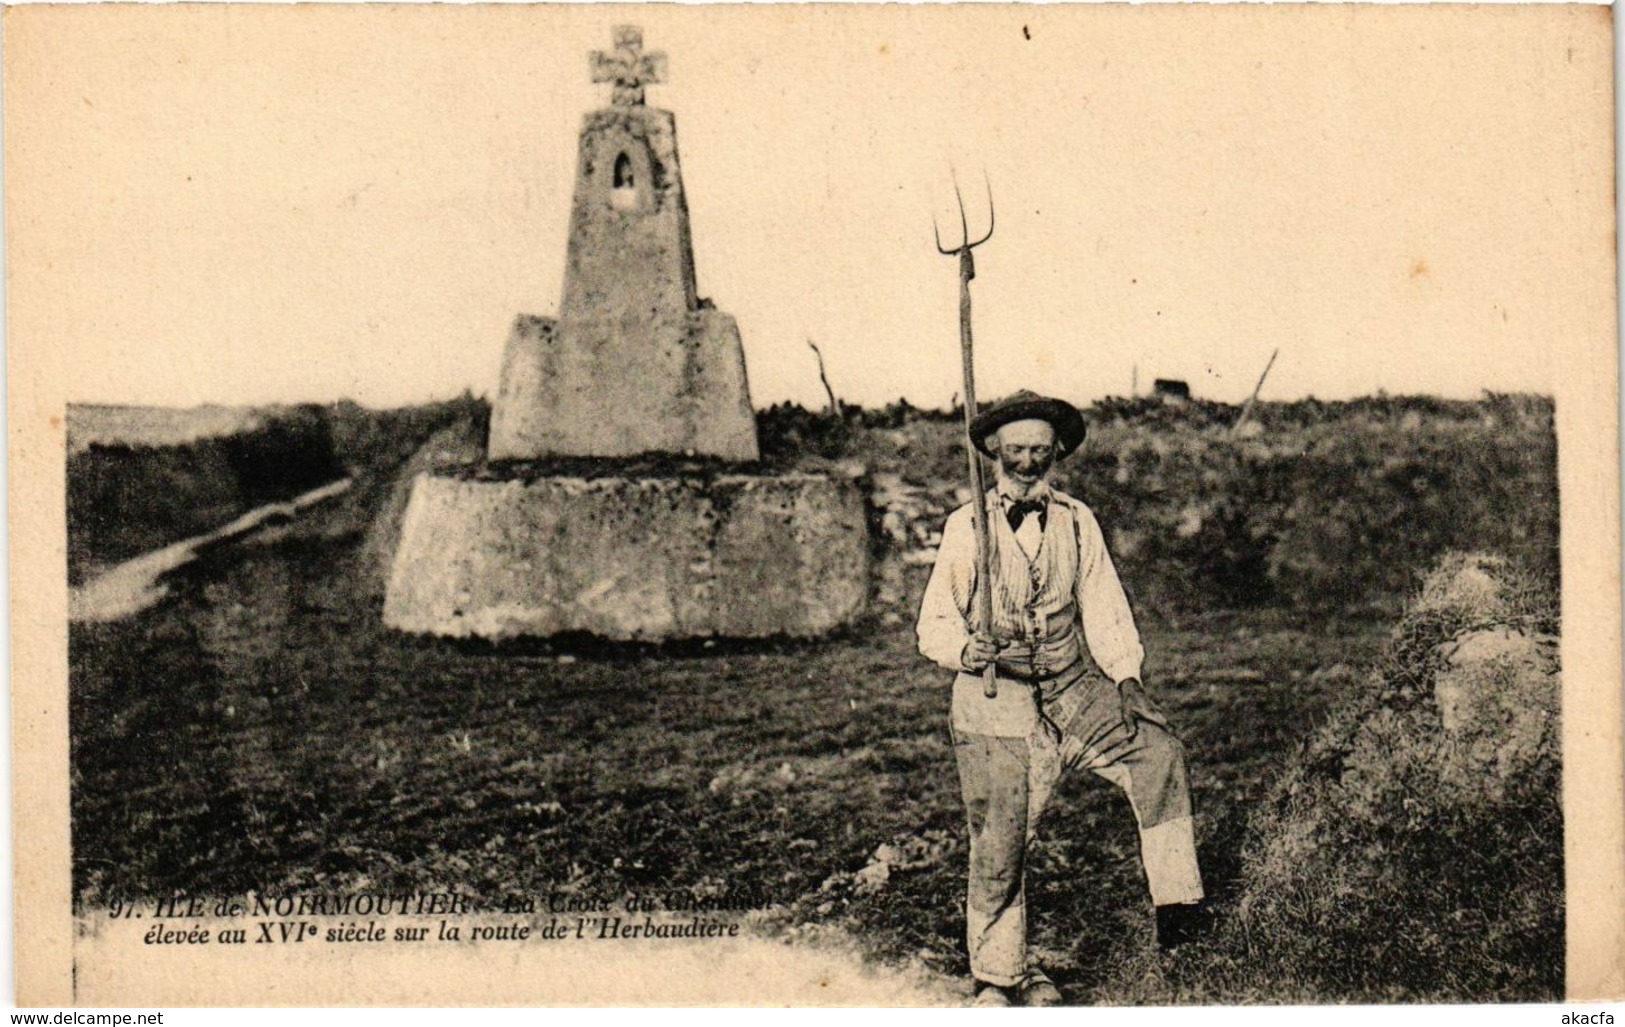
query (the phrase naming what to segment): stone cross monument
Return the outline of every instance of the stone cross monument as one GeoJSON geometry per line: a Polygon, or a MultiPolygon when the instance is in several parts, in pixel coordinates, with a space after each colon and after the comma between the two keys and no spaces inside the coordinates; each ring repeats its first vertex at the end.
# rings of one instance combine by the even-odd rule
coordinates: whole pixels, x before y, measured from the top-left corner
{"type": "Polygon", "coordinates": [[[644,86],[664,79],[665,55],[642,53],[640,30],[625,26],[615,29],[615,51],[592,54],[593,81],[613,83],[613,105],[587,114],[582,125],[561,309],[558,319],[520,316],[508,341],[490,432],[489,458],[527,460],[558,455],[614,457],[653,452],[712,456],[735,461],[757,460],[758,446],[739,333],[734,320],[698,297],[692,244],[672,112],[644,106],[644,86]]]}
{"type": "Polygon", "coordinates": [[[706,637],[818,636],[852,623],[867,606],[869,557],[866,502],[856,478],[814,473],[762,474],[738,331],[732,318],[697,296],[693,254],[672,113],[645,106],[643,88],[664,78],[664,56],[643,53],[638,29],[616,29],[614,51],[592,55],[593,81],[613,83],[612,105],[584,116],[559,317],[519,316],[507,343],[484,463],[441,467],[414,478],[386,588],[383,622],[402,631],[493,639],[578,633],[619,640],[706,637]]]}
{"type": "Polygon", "coordinates": [[[592,78],[593,83],[613,82],[612,103],[617,106],[635,106],[644,104],[644,84],[658,84],[664,81],[666,68],[666,55],[662,52],[642,54],[642,31],[634,26],[617,26],[614,30],[615,51],[611,52],[595,51],[591,54],[592,78]]]}

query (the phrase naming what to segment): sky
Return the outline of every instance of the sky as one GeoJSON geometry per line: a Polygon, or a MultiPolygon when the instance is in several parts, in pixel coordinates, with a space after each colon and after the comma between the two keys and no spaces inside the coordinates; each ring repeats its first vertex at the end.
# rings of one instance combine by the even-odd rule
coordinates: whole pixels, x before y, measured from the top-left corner
{"type": "Polygon", "coordinates": [[[1606,9],[1561,7],[1049,7],[554,8],[437,6],[39,8],[7,12],[5,46],[10,344],[65,348],[71,401],[173,405],[355,400],[378,407],[495,390],[503,345],[515,315],[557,313],[580,117],[609,98],[588,76],[588,51],[610,47],[612,25],[634,21],[669,62],[669,82],[649,87],[648,102],[675,112],[701,292],[739,321],[754,403],[824,402],[809,338],[823,350],[833,388],[848,402],[946,405],[960,390],[956,263],[934,252],[931,223],[957,224],[949,169],[957,169],[975,228],[990,182],[999,217],[972,284],[979,395],[1030,387],[1081,402],[1180,377],[1200,396],[1240,403],[1278,348],[1264,398],[1553,390],[1557,343],[1597,325],[1599,295],[1612,302],[1611,50],[1606,9]]]}

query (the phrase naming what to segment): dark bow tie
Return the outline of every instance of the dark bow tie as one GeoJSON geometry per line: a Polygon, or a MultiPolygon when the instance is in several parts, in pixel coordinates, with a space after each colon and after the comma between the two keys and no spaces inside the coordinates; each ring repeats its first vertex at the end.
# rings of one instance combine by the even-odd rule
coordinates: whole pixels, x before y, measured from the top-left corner
{"type": "Polygon", "coordinates": [[[1013,502],[1006,512],[1007,520],[1012,530],[1018,530],[1029,514],[1037,514],[1038,521],[1041,531],[1046,525],[1046,503],[1041,500],[1018,500],[1013,502]]]}

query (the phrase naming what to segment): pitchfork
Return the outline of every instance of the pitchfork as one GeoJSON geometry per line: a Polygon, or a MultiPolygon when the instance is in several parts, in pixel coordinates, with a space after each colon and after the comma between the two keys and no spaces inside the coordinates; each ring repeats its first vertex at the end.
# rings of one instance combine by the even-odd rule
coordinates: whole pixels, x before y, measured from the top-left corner
{"type": "MultiPolygon", "coordinates": [[[[966,210],[955,173],[952,180],[961,223],[961,242],[957,247],[945,249],[934,216],[933,229],[937,249],[942,255],[958,255],[960,294],[960,337],[964,384],[965,442],[973,494],[972,508],[976,551],[977,613],[981,631],[992,633],[992,601],[990,571],[989,531],[983,470],[970,430],[976,411],[971,315],[970,281],[976,276],[972,250],[988,241],[994,231],[995,217],[990,182],[987,182],[989,221],[986,233],[974,242],[970,240],[966,210]]],[[[984,671],[984,696],[994,698],[997,694],[996,666],[991,662],[984,671]]]]}

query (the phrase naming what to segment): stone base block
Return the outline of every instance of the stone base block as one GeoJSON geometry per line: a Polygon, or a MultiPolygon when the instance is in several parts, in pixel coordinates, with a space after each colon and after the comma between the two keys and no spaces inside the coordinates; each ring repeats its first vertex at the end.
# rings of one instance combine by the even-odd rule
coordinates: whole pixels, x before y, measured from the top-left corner
{"type": "Polygon", "coordinates": [[[488,456],[493,460],[531,460],[553,456],[630,457],[653,452],[710,456],[737,462],[753,462],[760,456],[738,327],[730,315],[707,308],[670,315],[556,321],[522,315],[516,322],[505,349],[499,389],[492,411],[488,456]]]}
{"type": "Polygon", "coordinates": [[[494,639],[579,632],[614,640],[660,640],[705,637],[820,636],[851,622],[865,609],[869,585],[869,542],[863,494],[853,481],[812,475],[724,476],[709,480],[669,478],[542,478],[530,481],[489,481],[423,473],[414,480],[387,586],[383,620],[389,627],[409,632],[494,639]]]}

